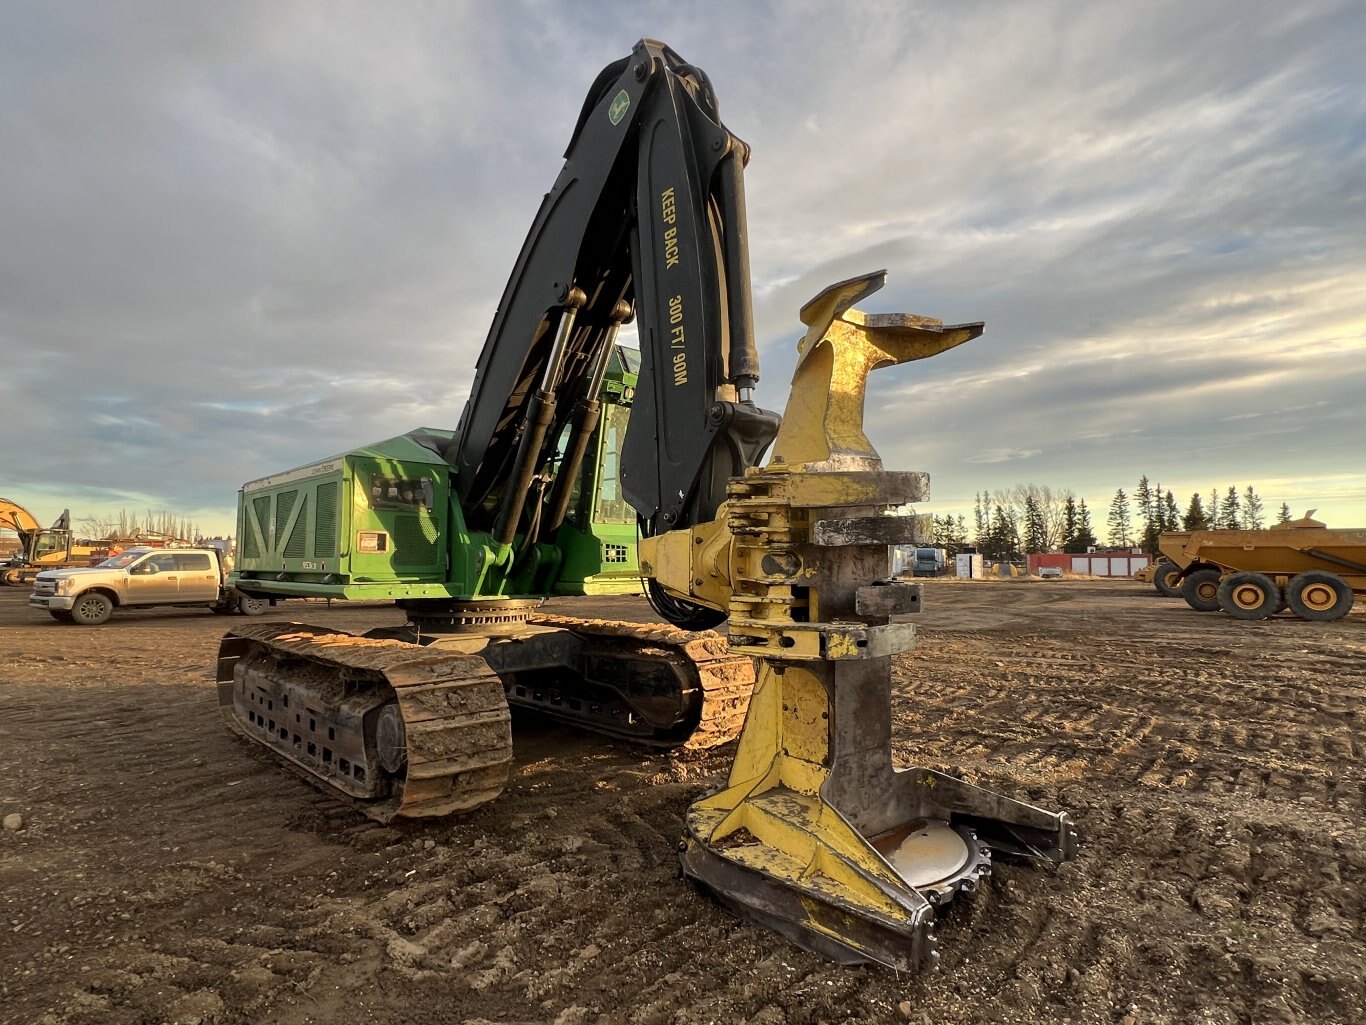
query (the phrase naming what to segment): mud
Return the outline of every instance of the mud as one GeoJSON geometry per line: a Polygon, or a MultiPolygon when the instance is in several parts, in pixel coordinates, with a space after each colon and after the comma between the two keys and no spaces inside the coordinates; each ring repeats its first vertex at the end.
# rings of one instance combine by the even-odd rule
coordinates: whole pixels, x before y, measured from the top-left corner
{"type": "MultiPolygon", "coordinates": [[[[1361,709],[1366,690],[1366,613],[1327,626],[1282,619],[1250,624],[1196,613],[1133,582],[930,582],[919,650],[896,661],[896,754],[1073,813],[1084,841],[1079,861],[1055,871],[1001,864],[984,890],[948,911],[939,930],[943,970],[925,978],[832,966],[726,914],[678,877],[675,848],[687,804],[723,780],[731,748],[667,756],[516,716],[511,786],[495,804],[463,819],[394,831],[357,816],[228,733],[218,721],[211,671],[218,638],[235,620],[184,609],[128,613],[95,630],[57,624],[25,606],[22,590],[0,588],[0,815],[22,814],[24,829],[0,832],[0,1021],[49,1025],[284,1022],[802,1023],[856,1021],[1257,1025],[1366,1022],[1366,802],[1361,709]]],[[[391,608],[306,606],[266,616],[356,630],[400,621],[391,608]]],[[[552,610],[574,615],[650,619],[643,602],[617,599],[554,602],[552,610]]]]}

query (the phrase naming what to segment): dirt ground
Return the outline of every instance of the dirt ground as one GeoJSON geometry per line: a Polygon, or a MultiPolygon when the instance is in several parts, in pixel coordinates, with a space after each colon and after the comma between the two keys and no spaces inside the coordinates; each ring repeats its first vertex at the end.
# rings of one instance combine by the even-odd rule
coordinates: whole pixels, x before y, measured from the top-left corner
{"type": "MultiPolygon", "coordinates": [[[[731,751],[675,758],[518,717],[514,781],[500,801],[466,818],[391,831],[359,817],[228,733],[218,720],[211,669],[218,637],[234,621],[187,609],[128,613],[95,630],[57,624],[25,606],[23,590],[0,587],[0,815],[23,814],[24,829],[0,833],[0,1022],[63,1025],[157,1023],[749,1023],[814,1022],[1356,1024],[1366,1021],[1366,779],[1362,768],[1366,609],[1330,626],[1280,619],[1251,624],[1196,612],[1135,582],[929,582],[919,650],[896,661],[896,758],[941,768],[1075,816],[1083,843],[1079,860],[1058,870],[999,864],[985,889],[949,909],[939,930],[942,971],[925,977],[831,965],[727,914],[678,877],[675,849],[686,805],[723,779],[731,751]]],[[[389,607],[296,607],[269,614],[357,630],[400,619],[389,607]]],[[[636,599],[555,603],[574,614],[648,618],[636,599]]]]}

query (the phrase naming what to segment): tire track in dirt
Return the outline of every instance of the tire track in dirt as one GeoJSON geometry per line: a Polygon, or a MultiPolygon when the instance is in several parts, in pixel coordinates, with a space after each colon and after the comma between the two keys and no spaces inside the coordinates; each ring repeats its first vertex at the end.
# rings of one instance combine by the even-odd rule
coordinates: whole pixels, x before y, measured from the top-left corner
{"type": "MultiPolygon", "coordinates": [[[[1013,1001],[1054,1000],[1061,1011],[1100,992],[1129,994],[1135,1011],[1160,1015],[1156,1020],[1247,1021],[1351,1020],[1361,1000],[1362,905],[1362,777],[1354,753],[1359,751],[1362,662],[1316,651],[1263,651],[1208,643],[1215,630],[1203,622],[1197,656],[1181,646],[1162,658],[1139,622],[1132,638],[1099,631],[1053,639],[1047,657],[1028,654],[1041,639],[1020,633],[1006,646],[988,632],[925,629],[921,649],[906,659],[896,679],[906,693],[898,718],[899,754],[934,751],[945,763],[960,762],[976,780],[1018,794],[1021,782],[1061,784],[1060,797],[1024,787],[1030,799],[1073,809],[1083,838],[1082,859],[1058,872],[1068,885],[1050,889],[1045,910],[1019,915],[992,907],[992,958],[1011,957],[1007,982],[983,992],[1013,1001]],[[1155,994],[1143,978],[1182,978],[1184,991],[1155,994]],[[936,681],[930,701],[909,683],[919,672],[936,681]],[[1011,940],[1022,937],[1021,955],[1014,956],[1000,943],[1001,920],[1011,940]],[[1352,971],[1325,971],[1326,951],[1346,959],[1352,971]],[[1112,801],[1097,800],[1097,792],[1123,795],[1112,801]]],[[[996,894],[1029,884],[1032,874],[1005,866],[993,881],[996,894]]],[[[940,933],[947,952],[963,945],[951,924],[940,933]]],[[[1304,636],[1272,639],[1302,649],[1304,636]]],[[[1215,625],[1231,632],[1242,625],[1221,618],[1215,625]]],[[[946,962],[946,973],[964,975],[965,966],[946,962]]]]}

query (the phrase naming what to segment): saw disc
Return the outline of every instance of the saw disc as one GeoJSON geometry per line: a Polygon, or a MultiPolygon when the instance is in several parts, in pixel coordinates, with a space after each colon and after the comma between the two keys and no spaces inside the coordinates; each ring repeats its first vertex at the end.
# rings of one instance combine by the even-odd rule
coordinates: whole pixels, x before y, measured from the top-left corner
{"type": "Polygon", "coordinates": [[[933,820],[917,820],[873,839],[873,844],[908,885],[920,889],[942,885],[968,868],[973,856],[968,844],[962,836],[946,822],[933,820]]]}

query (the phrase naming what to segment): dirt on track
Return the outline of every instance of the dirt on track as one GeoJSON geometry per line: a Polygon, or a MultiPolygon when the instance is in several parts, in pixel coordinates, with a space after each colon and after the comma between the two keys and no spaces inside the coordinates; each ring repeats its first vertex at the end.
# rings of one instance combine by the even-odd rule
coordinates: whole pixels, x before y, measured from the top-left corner
{"type": "MultiPolygon", "coordinates": [[[[123,614],[98,629],[59,625],[25,606],[23,590],[0,587],[0,815],[23,814],[24,829],[0,833],[0,1022],[51,1025],[190,1023],[757,1023],[862,1021],[1257,1025],[1296,1022],[1356,1025],[1366,1020],[1366,781],[1362,766],[1362,706],[1366,691],[1366,613],[1324,626],[1281,618],[1250,624],[1192,611],[1134,582],[929,582],[919,650],[895,661],[895,755],[900,763],[933,765],[1074,816],[1083,841],[1079,860],[1058,870],[999,864],[988,886],[950,909],[939,928],[942,971],[929,977],[833,966],[725,913],[678,877],[675,848],[687,804],[723,780],[732,749],[669,757],[520,716],[514,722],[515,769],[511,786],[495,804],[459,820],[387,830],[355,815],[227,732],[219,722],[211,670],[219,635],[235,621],[187,609],[123,614]]],[[[401,619],[392,608],[295,606],[268,615],[358,631],[401,619]]],[[[648,620],[643,602],[615,599],[554,602],[557,612],[648,620]]]]}

